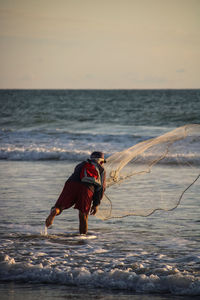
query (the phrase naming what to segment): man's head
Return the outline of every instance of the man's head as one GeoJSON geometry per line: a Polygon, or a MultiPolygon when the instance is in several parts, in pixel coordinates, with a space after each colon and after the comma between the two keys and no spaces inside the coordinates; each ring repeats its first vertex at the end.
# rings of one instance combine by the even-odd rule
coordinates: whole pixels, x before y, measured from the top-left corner
{"type": "Polygon", "coordinates": [[[106,160],[104,158],[104,153],[96,151],[94,152],[92,152],[91,156],[90,154],[90,159],[94,161],[95,161],[100,164],[105,163],[106,163],[106,160]]]}

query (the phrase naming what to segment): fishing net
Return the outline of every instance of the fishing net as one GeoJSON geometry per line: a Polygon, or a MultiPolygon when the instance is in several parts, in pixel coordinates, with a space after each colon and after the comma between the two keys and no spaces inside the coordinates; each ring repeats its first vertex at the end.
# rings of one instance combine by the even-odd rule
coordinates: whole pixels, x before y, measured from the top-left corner
{"type": "Polygon", "coordinates": [[[127,216],[149,216],[157,210],[162,210],[169,211],[174,209],[179,205],[184,193],[200,178],[200,125],[195,124],[180,127],[161,136],[141,142],[121,152],[118,152],[110,156],[107,160],[106,168],[107,178],[107,188],[98,212],[97,217],[104,220],[114,218],[121,218],[127,216]]]}

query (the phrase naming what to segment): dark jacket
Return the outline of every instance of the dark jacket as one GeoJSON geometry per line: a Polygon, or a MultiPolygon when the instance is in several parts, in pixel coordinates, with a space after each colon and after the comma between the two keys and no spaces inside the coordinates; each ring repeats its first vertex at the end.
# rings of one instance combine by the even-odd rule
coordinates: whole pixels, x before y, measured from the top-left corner
{"type": "Polygon", "coordinates": [[[94,206],[98,206],[100,204],[102,197],[103,199],[104,192],[106,188],[106,176],[105,169],[100,165],[90,160],[86,160],[88,161],[84,161],[76,166],[73,173],[68,179],[67,181],[70,181],[81,182],[86,185],[88,186],[88,188],[94,192],[93,197],[93,204],[94,206]],[[82,176],[83,170],[85,167],[86,169],[88,165],[89,167],[90,166],[90,163],[94,169],[94,165],[95,167],[100,176],[99,181],[100,182],[99,184],[90,182],[83,181],[83,174],[82,176]]]}

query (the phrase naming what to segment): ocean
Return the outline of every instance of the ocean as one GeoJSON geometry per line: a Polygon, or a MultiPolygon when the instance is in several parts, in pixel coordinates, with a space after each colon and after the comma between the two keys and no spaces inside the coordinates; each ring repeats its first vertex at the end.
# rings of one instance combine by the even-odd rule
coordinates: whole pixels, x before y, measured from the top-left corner
{"type": "MultiPolygon", "coordinates": [[[[89,230],[87,236],[78,234],[78,212],[72,208],[57,216],[52,227],[45,231],[44,222],[61,191],[66,180],[78,163],[88,158],[91,152],[96,150],[103,151],[106,157],[144,141],[164,134],[178,127],[189,124],[200,124],[200,90],[0,90],[0,223],[0,299],[7,299],[69,299],[143,299],[189,299],[200,296],[200,238],[199,234],[200,224],[199,213],[200,180],[196,181],[192,187],[186,191],[179,206],[175,210],[167,212],[157,211],[149,217],[133,216],[103,221],[93,216],[89,216],[89,230]]],[[[178,173],[175,165],[159,166],[159,174],[167,174],[166,193],[169,189],[178,173]]],[[[122,206],[126,206],[126,200],[135,190],[130,186],[128,191],[122,186],[117,191],[122,206]]],[[[193,174],[193,170],[198,173],[200,164],[199,151],[196,155],[196,164],[192,169],[182,166],[183,181],[186,173],[193,174]]],[[[145,193],[145,182],[140,181],[143,197],[152,197],[145,193]]]]}

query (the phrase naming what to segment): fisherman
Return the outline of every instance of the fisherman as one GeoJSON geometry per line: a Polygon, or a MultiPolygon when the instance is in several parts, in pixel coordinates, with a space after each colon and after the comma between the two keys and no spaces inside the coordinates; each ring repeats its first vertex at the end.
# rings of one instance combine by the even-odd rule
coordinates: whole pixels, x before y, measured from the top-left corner
{"type": "Polygon", "coordinates": [[[49,215],[46,220],[46,226],[49,227],[53,223],[55,216],[59,215],[64,209],[68,209],[74,205],[74,208],[79,210],[79,230],[80,234],[86,234],[88,230],[88,218],[89,212],[92,216],[96,214],[101,201],[103,197],[106,186],[106,176],[104,167],[104,163],[107,161],[104,158],[104,153],[95,151],[91,154],[89,159],[79,164],[75,167],[74,172],[68,179],[65,184],[63,189],[56,203],[52,208],[49,215]]]}

